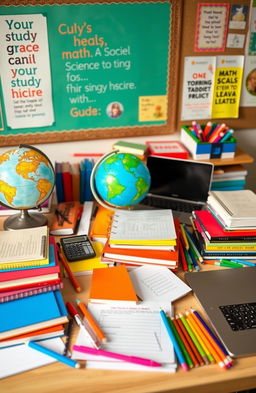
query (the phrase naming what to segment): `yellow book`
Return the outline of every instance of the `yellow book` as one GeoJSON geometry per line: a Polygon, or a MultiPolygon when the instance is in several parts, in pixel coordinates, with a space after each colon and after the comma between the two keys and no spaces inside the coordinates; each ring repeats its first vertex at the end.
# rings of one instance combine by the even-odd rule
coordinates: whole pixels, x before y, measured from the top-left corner
{"type": "Polygon", "coordinates": [[[94,258],[88,259],[72,262],[68,262],[70,268],[72,272],[75,276],[91,274],[93,269],[102,268],[107,268],[109,264],[103,263],[101,261],[101,257],[103,246],[104,245],[100,242],[92,242],[93,247],[96,253],[96,255],[94,258]]]}

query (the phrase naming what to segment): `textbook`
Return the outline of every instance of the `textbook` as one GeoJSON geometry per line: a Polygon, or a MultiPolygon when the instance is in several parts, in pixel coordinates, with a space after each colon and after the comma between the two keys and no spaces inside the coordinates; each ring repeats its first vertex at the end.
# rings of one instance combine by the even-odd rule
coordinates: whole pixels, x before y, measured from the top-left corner
{"type": "Polygon", "coordinates": [[[121,266],[117,266],[106,268],[97,269],[93,270],[92,277],[91,286],[89,294],[89,302],[103,303],[132,304],[136,303],[140,299],[138,299],[128,272],[124,265],[119,265],[121,266]]]}
{"type": "Polygon", "coordinates": [[[176,245],[176,240],[177,236],[174,224],[173,214],[171,209],[156,209],[154,210],[143,210],[119,211],[114,213],[111,228],[109,239],[109,244],[133,244],[156,245],[176,245]]]}
{"type": "Polygon", "coordinates": [[[72,201],[70,202],[64,202],[57,205],[56,213],[50,226],[50,234],[55,235],[70,235],[74,234],[77,224],[78,220],[78,216],[80,211],[81,206],[79,201],[72,201]]]}
{"type": "Polygon", "coordinates": [[[214,216],[209,210],[200,210],[202,211],[195,210],[192,213],[197,230],[203,235],[204,233],[210,241],[245,241],[247,242],[256,240],[256,228],[251,230],[225,230],[220,224],[214,216]]]}
{"type": "Polygon", "coordinates": [[[144,144],[140,144],[132,142],[124,141],[120,140],[120,141],[115,142],[112,147],[114,150],[118,150],[118,152],[123,153],[128,153],[136,155],[142,158],[146,155],[148,148],[148,146],[144,144]]]}
{"type": "Polygon", "coordinates": [[[0,304],[0,314],[5,317],[1,318],[0,333],[0,339],[6,338],[48,327],[61,324],[68,323],[67,312],[61,293],[58,291],[53,291],[13,301],[0,304]]]}
{"type": "Polygon", "coordinates": [[[188,159],[189,155],[188,150],[178,141],[171,140],[167,141],[147,141],[145,142],[149,149],[149,153],[150,155],[154,155],[166,157],[171,157],[175,158],[188,159]]]}
{"type": "Polygon", "coordinates": [[[208,198],[207,203],[224,223],[226,227],[230,229],[240,227],[240,228],[249,227],[256,227],[256,195],[252,190],[245,190],[227,191],[211,191],[208,198]]]}
{"type": "Polygon", "coordinates": [[[37,227],[24,229],[15,231],[15,237],[13,231],[0,231],[0,269],[2,264],[9,264],[20,263],[26,261],[33,261],[37,260],[37,264],[45,264],[48,257],[49,241],[49,231],[47,226],[37,227]]]}

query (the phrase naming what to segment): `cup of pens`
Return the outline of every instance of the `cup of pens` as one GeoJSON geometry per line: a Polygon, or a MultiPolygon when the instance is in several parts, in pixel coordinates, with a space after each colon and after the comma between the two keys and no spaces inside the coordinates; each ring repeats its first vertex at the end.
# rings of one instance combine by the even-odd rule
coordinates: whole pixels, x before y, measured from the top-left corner
{"type": "Polygon", "coordinates": [[[204,160],[207,159],[222,158],[220,159],[229,158],[233,158],[235,154],[237,140],[234,137],[234,130],[230,128],[227,124],[223,123],[213,123],[209,121],[206,125],[201,125],[195,121],[192,121],[191,125],[183,125],[181,129],[181,141],[183,144],[189,151],[194,159],[204,160]]]}

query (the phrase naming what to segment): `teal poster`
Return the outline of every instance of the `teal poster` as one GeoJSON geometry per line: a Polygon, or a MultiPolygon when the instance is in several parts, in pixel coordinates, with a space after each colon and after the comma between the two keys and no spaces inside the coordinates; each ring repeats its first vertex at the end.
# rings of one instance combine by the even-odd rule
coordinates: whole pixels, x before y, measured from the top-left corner
{"type": "Polygon", "coordinates": [[[167,124],[170,35],[172,12],[171,1],[141,2],[99,3],[23,6],[0,6],[0,37],[3,44],[0,54],[0,74],[1,78],[0,97],[4,126],[0,133],[0,138],[4,136],[63,132],[77,132],[84,130],[114,129],[167,124]]]}

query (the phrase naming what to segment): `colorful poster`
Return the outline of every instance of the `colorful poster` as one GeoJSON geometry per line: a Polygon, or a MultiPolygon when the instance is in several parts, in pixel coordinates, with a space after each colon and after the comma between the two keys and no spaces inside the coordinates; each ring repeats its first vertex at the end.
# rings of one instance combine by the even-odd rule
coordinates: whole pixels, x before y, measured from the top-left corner
{"type": "Polygon", "coordinates": [[[241,50],[244,46],[245,40],[245,34],[233,34],[229,33],[227,39],[226,47],[229,48],[241,48],[241,50]]]}
{"type": "Polygon", "coordinates": [[[248,10],[248,6],[243,5],[239,4],[240,5],[234,4],[232,4],[231,7],[230,14],[229,29],[237,29],[241,30],[245,29],[248,10]]]}
{"type": "Polygon", "coordinates": [[[214,87],[214,90],[212,106],[212,113],[211,118],[235,118],[239,116],[239,104],[241,91],[243,68],[244,56],[218,56],[217,59],[214,87]]]}
{"type": "Polygon", "coordinates": [[[26,127],[39,127],[52,125],[54,120],[52,100],[51,75],[50,70],[47,29],[47,22],[46,17],[42,14],[35,14],[33,15],[10,15],[0,16],[0,38],[1,42],[0,65],[0,69],[7,124],[9,128],[16,129],[26,127]]]}
{"type": "Polygon", "coordinates": [[[229,9],[230,5],[227,3],[219,4],[203,3],[199,3],[198,6],[197,22],[196,25],[197,26],[195,38],[195,51],[223,51],[225,50],[228,22],[229,9]]]}
{"type": "Polygon", "coordinates": [[[241,98],[240,106],[252,107],[256,107],[256,56],[247,56],[245,59],[245,63],[243,76],[243,80],[241,98]]]}
{"type": "Polygon", "coordinates": [[[216,57],[213,56],[209,57],[185,57],[184,72],[183,92],[182,105],[182,111],[181,120],[205,119],[211,117],[211,107],[213,88],[213,84],[214,78],[216,57]]]}

